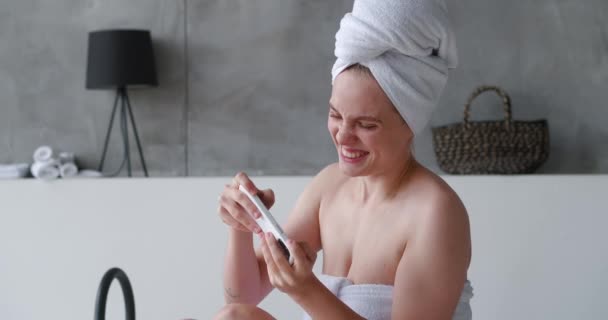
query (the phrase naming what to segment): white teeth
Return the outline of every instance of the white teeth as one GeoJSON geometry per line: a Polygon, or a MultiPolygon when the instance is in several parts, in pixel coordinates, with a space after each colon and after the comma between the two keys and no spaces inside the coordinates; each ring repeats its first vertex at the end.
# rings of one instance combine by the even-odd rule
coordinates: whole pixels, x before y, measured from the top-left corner
{"type": "Polygon", "coordinates": [[[366,152],[349,152],[343,149],[342,148],[342,153],[345,157],[353,159],[356,158],[358,158],[366,154],[366,152]]]}

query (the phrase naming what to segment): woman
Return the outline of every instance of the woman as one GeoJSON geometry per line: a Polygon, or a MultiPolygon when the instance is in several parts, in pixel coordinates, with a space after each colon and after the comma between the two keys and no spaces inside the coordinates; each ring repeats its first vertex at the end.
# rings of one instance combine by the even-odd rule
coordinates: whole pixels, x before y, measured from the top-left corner
{"type": "Polygon", "coordinates": [[[455,48],[445,29],[445,5],[437,1],[407,1],[414,6],[404,6],[402,1],[375,2],[371,0],[355,1],[353,12],[345,16],[336,38],[336,63],[333,70],[333,85],[329,109],[328,128],[339,156],[339,161],[324,168],[305,188],[283,227],[289,238],[297,241],[288,244],[295,258],[291,267],[273,237],[260,232],[250,215],[259,215],[255,207],[238,189],[239,184],[258,195],[269,208],[274,202],[273,190],[258,190],[245,173],[239,173],[221,194],[219,214],[230,230],[224,278],[226,304],[215,319],[274,319],[270,314],[256,306],[274,287],[290,296],[313,319],[471,319],[469,300],[473,294],[466,277],[471,255],[469,223],[466,209],[454,191],[440,178],[417,162],[411,151],[413,137],[425,126],[445,84],[448,68],[453,67],[455,48]],[[317,277],[312,270],[318,250],[324,250],[323,274],[317,277]],[[261,238],[261,247],[253,249],[253,234],[261,238]],[[420,31],[427,28],[424,38],[407,30],[420,31]],[[403,27],[401,17],[407,17],[407,28],[403,27]],[[401,36],[395,37],[399,30],[403,31],[401,36]],[[387,47],[387,39],[394,42],[387,47]]]}

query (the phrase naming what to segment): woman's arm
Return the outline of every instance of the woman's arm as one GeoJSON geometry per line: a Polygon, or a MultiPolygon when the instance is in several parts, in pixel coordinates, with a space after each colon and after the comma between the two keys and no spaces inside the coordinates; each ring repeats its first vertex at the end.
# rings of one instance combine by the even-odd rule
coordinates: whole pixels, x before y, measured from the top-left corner
{"type": "MultiPolygon", "coordinates": [[[[224,276],[225,298],[226,303],[243,303],[257,305],[272,291],[273,287],[270,282],[266,264],[260,247],[253,249],[253,236],[251,232],[242,232],[231,227],[229,238],[228,248],[225,260],[224,276]]],[[[312,251],[318,252],[321,248],[318,214],[322,194],[328,185],[328,172],[332,166],[328,166],[313,178],[299,197],[286,222],[282,227],[289,238],[298,242],[306,242],[312,251]]],[[[249,179],[244,174],[239,177],[244,182],[250,183],[249,179]]]]}
{"type": "MultiPolygon", "coordinates": [[[[288,238],[294,241],[307,244],[311,252],[315,254],[321,250],[321,245],[319,219],[319,212],[322,196],[326,188],[331,187],[331,175],[336,165],[330,165],[325,168],[316,175],[308,184],[298,198],[286,222],[282,227],[288,238]]],[[[256,250],[256,255],[258,259],[260,267],[260,276],[262,280],[262,284],[260,292],[260,301],[270,293],[274,288],[270,281],[267,266],[262,251],[261,243],[256,250]]]]}
{"type": "Polygon", "coordinates": [[[262,283],[259,260],[254,250],[253,243],[253,234],[261,231],[250,215],[259,215],[254,205],[238,189],[239,185],[243,185],[251,192],[259,195],[266,206],[271,207],[274,202],[274,193],[270,190],[259,191],[246,174],[241,172],[235,176],[231,184],[226,186],[220,198],[220,204],[219,211],[221,219],[229,226],[229,236],[227,250],[224,260],[224,269],[223,278],[225,303],[234,303],[257,304],[262,283]]]}
{"type": "Polygon", "coordinates": [[[363,319],[340,300],[322,284],[312,271],[312,268],[316,259],[316,253],[312,250],[304,243],[297,243],[290,239],[287,245],[294,258],[294,264],[290,265],[281,250],[275,238],[269,233],[261,238],[262,242],[261,246],[264,258],[266,262],[270,283],[281,291],[287,294],[309,314],[313,319],[318,320],[363,319]]]}
{"type": "Polygon", "coordinates": [[[291,239],[296,241],[287,244],[294,256],[294,264],[290,266],[281,251],[274,237],[268,237],[262,238],[260,249],[265,260],[265,266],[269,279],[269,283],[288,295],[308,313],[315,320],[363,319],[339,299],[321,283],[312,271],[317,252],[321,249],[319,218],[319,209],[322,195],[330,190],[334,190],[341,179],[337,165],[333,164],[324,169],[311,183],[298,201],[297,209],[302,211],[294,213],[288,222],[285,229],[291,239]]]}
{"type": "Polygon", "coordinates": [[[419,212],[412,237],[407,243],[396,273],[392,312],[392,319],[407,320],[448,320],[452,318],[464,286],[471,255],[470,233],[468,216],[464,207],[456,195],[439,197],[442,199],[433,199],[431,208],[425,212],[419,212]]]}
{"type": "Polygon", "coordinates": [[[260,273],[259,261],[253,248],[253,235],[249,232],[244,232],[231,228],[229,232],[229,237],[226,255],[224,261],[225,266],[223,279],[224,287],[224,298],[226,303],[235,303],[258,304],[258,293],[262,284],[260,273]]]}

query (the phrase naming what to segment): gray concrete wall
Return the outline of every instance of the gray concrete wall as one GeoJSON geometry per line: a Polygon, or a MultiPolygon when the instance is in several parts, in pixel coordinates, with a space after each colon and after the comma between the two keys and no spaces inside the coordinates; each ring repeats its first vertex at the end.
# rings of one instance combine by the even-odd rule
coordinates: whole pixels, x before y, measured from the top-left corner
{"type": "MultiPolygon", "coordinates": [[[[10,1],[2,0],[0,7],[0,162],[14,162],[31,161],[34,149],[41,144],[49,144],[58,149],[74,152],[83,167],[96,168],[100,157],[114,97],[113,92],[85,90],[86,63],[88,31],[116,27],[151,29],[154,38],[161,86],[155,89],[132,91],[132,101],[148,165],[152,175],[176,176],[185,174],[186,135],[185,128],[185,60],[184,5],[183,1],[115,0],[60,0],[56,1],[28,0],[10,1]]],[[[105,168],[110,172],[119,166],[122,154],[118,131],[114,131],[105,168]]]]}
{"type": "MultiPolygon", "coordinates": [[[[313,0],[187,0],[173,1],[151,0],[52,0],[0,1],[0,163],[29,161],[36,146],[49,143],[59,149],[75,152],[82,167],[93,168],[97,166],[114,95],[108,91],[84,90],[87,31],[105,28],[143,28],[151,30],[155,43],[160,86],[154,89],[132,90],[131,97],[151,176],[231,175],[241,169],[256,175],[310,175],[337,158],[326,126],[334,37],[340,17],[352,7],[352,0],[327,1],[313,0]]],[[[540,173],[608,173],[608,135],[606,101],[608,82],[608,2],[601,0],[545,0],[531,1],[465,0],[449,5],[459,42],[460,67],[453,72],[431,126],[461,121],[464,103],[472,90],[480,84],[499,85],[511,95],[515,119],[520,120],[543,118],[549,120],[552,146],[549,161],[541,168],[540,173]]],[[[503,113],[497,98],[488,93],[473,103],[473,119],[500,119],[503,113]]],[[[416,139],[416,153],[421,162],[439,173],[428,129],[416,139]]],[[[119,165],[122,155],[116,130],[111,144],[106,169],[110,172],[119,165]]],[[[135,169],[139,175],[139,163],[135,161],[135,169]]]]}

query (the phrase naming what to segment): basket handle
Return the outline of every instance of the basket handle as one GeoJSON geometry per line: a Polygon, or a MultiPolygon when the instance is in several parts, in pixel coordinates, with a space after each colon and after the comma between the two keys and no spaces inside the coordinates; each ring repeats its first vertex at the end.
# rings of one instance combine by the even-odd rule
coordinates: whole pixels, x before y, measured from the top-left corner
{"type": "Polygon", "coordinates": [[[505,114],[505,126],[507,130],[511,127],[512,118],[511,105],[511,100],[509,96],[505,91],[498,87],[494,86],[487,86],[483,85],[485,86],[480,86],[476,89],[474,91],[469,98],[465,106],[464,113],[464,123],[465,129],[470,129],[470,120],[469,122],[471,104],[475,98],[484,92],[489,91],[493,91],[497,93],[501,97],[503,101],[504,110],[505,114]]]}

